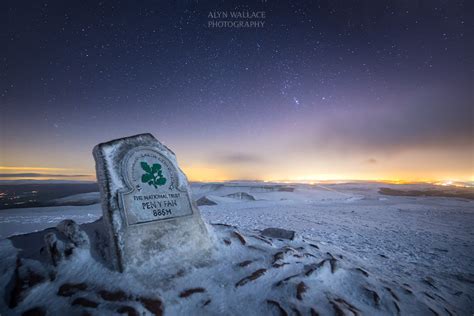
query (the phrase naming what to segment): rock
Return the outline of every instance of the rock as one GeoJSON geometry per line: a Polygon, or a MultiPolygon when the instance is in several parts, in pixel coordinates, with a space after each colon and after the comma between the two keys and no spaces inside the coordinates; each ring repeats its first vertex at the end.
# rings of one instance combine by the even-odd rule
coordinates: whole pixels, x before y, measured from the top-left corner
{"type": "Polygon", "coordinates": [[[380,302],[380,297],[376,291],[369,289],[365,287],[364,288],[370,299],[371,298],[373,300],[374,306],[379,306],[380,302]]]}
{"type": "Polygon", "coordinates": [[[293,231],[277,228],[267,228],[262,231],[261,234],[268,237],[275,238],[291,240],[293,240],[295,236],[295,232],[293,231]]]}
{"type": "Polygon", "coordinates": [[[328,262],[329,259],[323,259],[323,260],[316,264],[309,267],[305,272],[305,276],[309,276],[316,271],[323,267],[326,262],[328,262]]]}
{"type": "Polygon", "coordinates": [[[260,241],[261,241],[271,246],[273,246],[273,243],[266,239],[261,236],[257,235],[252,235],[249,237],[252,237],[259,240],[260,241]]]}
{"type": "Polygon", "coordinates": [[[47,275],[45,271],[41,269],[41,267],[37,265],[28,264],[19,258],[17,258],[15,271],[11,281],[10,280],[9,288],[11,289],[9,293],[9,301],[8,303],[10,308],[14,308],[19,305],[27,295],[31,288],[47,280],[47,275]]]}
{"type": "Polygon", "coordinates": [[[84,307],[95,308],[100,304],[96,302],[83,297],[82,297],[75,299],[72,303],[73,307],[75,305],[79,305],[84,307]]]}
{"type": "Polygon", "coordinates": [[[142,297],[138,299],[143,305],[146,309],[150,311],[153,315],[158,316],[164,315],[163,314],[163,308],[161,300],[157,299],[142,297]]]}
{"type": "Polygon", "coordinates": [[[358,268],[355,269],[356,271],[361,273],[362,274],[366,277],[370,276],[369,275],[367,271],[363,270],[363,269],[358,267],[358,268]]]}
{"type": "Polygon", "coordinates": [[[57,225],[57,230],[63,234],[73,243],[75,247],[82,248],[90,248],[90,243],[88,235],[82,230],[81,230],[79,225],[72,220],[64,220],[57,225]]]}
{"type": "Polygon", "coordinates": [[[34,307],[22,313],[22,316],[42,316],[46,315],[46,310],[43,308],[45,307],[34,307]]]}
{"type": "Polygon", "coordinates": [[[115,311],[120,314],[127,314],[129,316],[138,316],[140,315],[136,309],[130,306],[121,306],[115,311]]]}
{"type": "MultiPolygon", "coordinates": [[[[389,287],[385,287],[385,288],[396,301],[397,301],[401,300],[399,298],[393,290],[389,287]]],[[[428,294],[428,296],[433,299],[435,298],[431,297],[428,294]]]]}
{"type": "Polygon", "coordinates": [[[245,245],[246,244],[246,240],[245,239],[239,232],[235,231],[234,230],[233,235],[238,238],[242,245],[245,245]]]}
{"type": "Polygon", "coordinates": [[[188,289],[184,291],[181,292],[179,296],[182,298],[185,298],[191,296],[193,294],[198,293],[202,293],[206,291],[204,288],[198,287],[200,288],[194,288],[188,289]]]}
{"type": "Polygon", "coordinates": [[[101,298],[107,301],[124,301],[128,299],[128,296],[124,291],[120,290],[112,292],[105,290],[98,291],[101,298]]]}
{"type": "Polygon", "coordinates": [[[267,300],[267,303],[270,305],[275,306],[278,310],[279,311],[279,315],[283,316],[287,316],[288,314],[282,306],[277,301],[271,300],[267,300]]]}
{"type": "Polygon", "coordinates": [[[208,206],[217,205],[217,203],[211,200],[204,196],[202,197],[196,201],[197,205],[200,206],[208,206]]]}
{"type": "Polygon", "coordinates": [[[330,259],[329,260],[331,269],[331,273],[335,273],[336,269],[337,269],[337,264],[336,266],[337,259],[333,258],[332,258],[330,259]]]}
{"type": "Polygon", "coordinates": [[[329,302],[332,306],[336,315],[347,315],[346,310],[350,311],[353,315],[360,315],[360,310],[352,304],[341,298],[336,298],[333,300],[329,300],[329,302]]]}
{"type": "Polygon", "coordinates": [[[249,276],[246,277],[237,282],[235,286],[237,287],[242,286],[249,282],[250,281],[252,281],[264,275],[267,270],[265,269],[261,269],[257,270],[249,276]]]}
{"type": "Polygon", "coordinates": [[[46,245],[46,251],[53,265],[56,266],[64,259],[65,255],[66,246],[65,246],[64,242],[63,242],[57,238],[56,234],[52,232],[50,232],[44,236],[44,240],[46,245]]]}
{"type": "Polygon", "coordinates": [[[238,266],[242,267],[246,267],[247,266],[253,262],[252,260],[247,260],[243,261],[239,263],[238,262],[238,266]]]}
{"type": "Polygon", "coordinates": [[[68,297],[73,295],[80,291],[84,291],[87,289],[87,285],[84,283],[80,283],[74,284],[70,283],[66,283],[60,286],[57,294],[60,296],[63,296],[68,297]]]}
{"type": "Polygon", "coordinates": [[[297,277],[301,277],[301,274],[299,273],[295,274],[294,274],[287,277],[281,280],[276,283],[275,284],[276,287],[280,287],[281,286],[290,280],[295,278],[297,277]]]}
{"type": "Polygon", "coordinates": [[[302,300],[303,299],[303,295],[307,290],[308,288],[306,284],[302,281],[297,285],[297,292],[296,296],[298,300],[302,300]]]}
{"type": "Polygon", "coordinates": [[[236,192],[238,193],[234,193],[226,195],[226,197],[229,197],[241,200],[255,201],[256,200],[255,197],[245,192],[236,192]]]}
{"type": "Polygon", "coordinates": [[[286,254],[282,251],[278,251],[280,252],[275,253],[273,256],[272,264],[274,264],[278,261],[283,259],[285,255],[286,254]]]}

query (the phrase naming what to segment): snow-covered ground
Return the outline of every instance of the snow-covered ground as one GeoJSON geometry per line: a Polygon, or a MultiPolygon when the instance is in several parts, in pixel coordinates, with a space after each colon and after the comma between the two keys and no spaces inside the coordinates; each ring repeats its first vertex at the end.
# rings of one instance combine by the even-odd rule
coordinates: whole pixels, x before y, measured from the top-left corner
{"type": "Polygon", "coordinates": [[[67,219],[71,219],[79,223],[85,223],[94,221],[101,217],[102,213],[100,204],[93,204],[95,205],[83,206],[57,206],[34,208],[23,208],[0,210],[0,238],[5,238],[9,236],[27,233],[42,230],[56,225],[61,221],[67,219]]]}
{"type": "MultiPolygon", "coordinates": [[[[405,197],[380,195],[378,191],[380,184],[286,185],[242,182],[238,183],[198,183],[191,185],[195,200],[205,197],[217,204],[212,206],[204,205],[200,206],[203,217],[208,223],[223,223],[235,226],[247,235],[268,227],[278,227],[296,231],[299,238],[292,247],[308,247],[303,241],[316,243],[320,248],[348,259],[351,265],[360,267],[394,286],[409,287],[416,295],[416,300],[401,306],[402,313],[408,311],[408,304],[425,304],[440,314],[456,313],[468,316],[474,312],[474,204],[473,200],[437,197],[405,197]],[[244,191],[249,195],[236,194],[244,191]]],[[[39,208],[0,210],[0,234],[2,238],[15,234],[41,230],[55,225],[67,217],[79,223],[92,222],[101,216],[100,204],[85,206],[56,206],[39,208]]],[[[208,309],[209,313],[225,313],[225,299],[221,297],[219,306],[208,309]]],[[[375,310],[362,308],[366,303],[361,296],[359,303],[352,298],[351,304],[370,314],[375,310]]],[[[165,311],[190,312],[190,308],[177,304],[165,311]]],[[[357,279],[341,277],[333,282],[363,282],[357,279]]],[[[430,309],[414,309],[410,312],[423,313],[430,309]]],[[[383,312],[390,314],[397,311],[387,307],[383,312]]],[[[252,312],[264,313],[273,309],[259,309],[252,312]]],[[[351,285],[333,284],[351,290],[351,285]]],[[[373,280],[366,284],[377,287],[373,280]]],[[[323,261],[321,254],[312,253],[323,261]]],[[[351,314],[351,308],[341,303],[348,308],[347,315],[351,314]]],[[[258,306],[256,301],[248,306],[258,306]]],[[[218,237],[226,233],[220,230],[218,237]]],[[[235,314],[238,310],[228,310],[235,314]]],[[[231,299],[229,303],[238,304],[231,299]]],[[[321,288],[328,290],[329,285],[321,288]]],[[[3,241],[2,248],[7,247],[3,241]]],[[[162,293],[166,302],[166,294],[162,293]]],[[[278,302],[282,302],[281,294],[278,302]]]]}

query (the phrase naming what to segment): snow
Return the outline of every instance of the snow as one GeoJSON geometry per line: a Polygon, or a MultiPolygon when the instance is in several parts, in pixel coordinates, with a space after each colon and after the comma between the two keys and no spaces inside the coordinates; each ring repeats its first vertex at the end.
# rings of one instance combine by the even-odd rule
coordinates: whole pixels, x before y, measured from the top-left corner
{"type": "MultiPolygon", "coordinates": [[[[278,314],[278,307],[266,300],[279,303],[288,313],[295,307],[303,314],[309,314],[311,307],[323,315],[334,313],[336,304],[350,315],[350,305],[354,306],[363,314],[396,314],[395,300],[403,314],[432,314],[430,308],[440,314],[447,314],[447,310],[461,314],[472,314],[474,310],[474,204],[472,200],[436,197],[411,197],[383,196],[378,193],[379,184],[287,185],[245,182],[229,183],[195,183],[191,185],[195,200],[206,195],[218,205],[200,207],[203,218],[209,223],[224,223],[235,227],[209,225],[215,233],[217,248],[208,266],[196,268],[177,265],[167,268],[181,276],[173,278],[161,278],[150,272],[144,277],[117,274],[91,258],[87,251],[81,250],[60,266],[55,280],[38,285],[21,305],[14,312],[1,303],[0,308],[2,315],[16,314],[39,303],[50,306],[52,312],[59,313],[71,308],[69,299],[56,296],[59,286],[65,283],[87,282],[95,289],[83,294],[93,300],[100,300],[95,293],[96,289],[123,290],[135,297],[150,295],[160,297],[164,305],[165,314],[278,314]],[[279,227],[296,231],[298,237],[293,241],[271,240],[271,245],[254,237],[267,227],[279,227]],[[291,264],[278,268],[272,268],[274,255],[287,246],[291,247],[283,261],[291,264]],[[336,270],[331,273],[331,265],[328,260],[313,274],[308,277],[301,275],[313,265],[332,258],[336,258],[336,270]],[[235,284],[259,269],[266,269],[262,276],[241,286],[235,284]],[[308,288],[301,301],[295,297],[295,288],[303,281],[308,288]],[[202,287],[206,290],[181,299],[180,293],[186,289],[202,287]],[[254,196],[256,201],[231,198],[226,195],[243,192],[254,196]],[[380,296],[380,306],[376,306],[368,294],[374,291],[380,296]],[[284,282],[283,286],[275,286],[275,282],[295,274],[299,276],[284,282]],[[247,240],[244,246],[234,234],[238,232],[247,240]],[[253,262],[242,268],[237,264],[246,260],[253,262]],[[369,276],[365,276],[357,268],[367,271],[369,276]],[[224,239],[231,241],[230,245],[223,243],[224,239]],[[294,188],[294,192],[287,192],[288,187],[294,188]],[[319,250],[308,244],[318,245],[319,250]],[[211,302],[203,306],[210,298],[211,302]]],[[[101,217],[100,204],[85,206],[61,206],[0,211],[0,233],[2,238],[15,234],[36,231],[51,227],[68,218],[80,223],[93,222],[101,217]]],[[[1,288],[5,288],[13,273],[16,253],[21,249],[37,247],[43,240],[38,233],[21,237],[38,242],[19,242],[17,237],[0,241],[1,270],[6,271],[0,279],[1,288]]],[[[134,299],[126,302],[140,312],[151,313],[134,299]]],[[[99,306],[100,314],[111,314],[112,303],[103,303],[99,306]]]]}
{"type": "Polygon", "coordinates": [[[95,205],[81,206],[57,206],[34,208],[21,208],[1,210],[0,213],[0,238],[5,238],[9,236],[33,232],[56,226],[60,221],[67,219],[71,219],[80,224],[90,222],[96,220],[103,215],[100,204],[93,204],[95,205]]]}
{"type": "Polygon", "coordinates": [[[55,205],[83,205],[96,204],[100,203],[100,196],[99,192],[88,192],[90,193],[85,193],[77,194],[65,197],[52,200],[51,203],[55,205]]]}

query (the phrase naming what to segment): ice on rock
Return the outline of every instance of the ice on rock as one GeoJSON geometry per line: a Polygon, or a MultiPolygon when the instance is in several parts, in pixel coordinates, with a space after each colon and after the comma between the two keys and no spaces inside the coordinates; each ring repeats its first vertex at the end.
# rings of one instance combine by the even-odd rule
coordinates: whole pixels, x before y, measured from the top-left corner
{"type": "Polygon", "coordinates": [[[262,230],[262,235],[267,237],[284,239],[293,240],[295,236],[295,232],[293,231],[283,229],[279,228],[265,228],[267,229],[262,230]]]}
{"type": "Polygon", "coordinates": [[[255,197],[252,195],[248,193],[244,192],[235,192],[237,193],[232,193],[225,196],[228,197],[234,198],[240,200],[255,201],[255,197]]]}
{"type": "Polygon", "coordinates": [[[97,175],[102,198],[103,218],[109,242],[109,257],[116,271],[130,270],[143,275],[145,270],[159,270],[165,274],[173,273],[177,261],[185,265],[201,264],[206,261],[213,246],[208,232],[197,207],[191,197],[190,189],[186,177],[179,167],[174,153],[150,134],[141,134],[98,144],[93,152],[96,163],[97,175]]]}
{"type": "Polygon", "coordinates": [[[63,260],[66,255],[66,251],[70,251],[66,248],[66,244],[62,241],[58,239],[56,234],[52,232],[49,232],[51,233],[47,233],[44,237],[45,245],[46,252],[53,265],[56,266],[63,260]]]}
{"type": "Polygon", "coordinates": [[[80,229],[79,225],[72,220],[65,220],[60,223],[57,226],[58,231],[60,232],[74,244],[74,246],[81,248],[89,248],[90,244],[89,239],[86,233],[80,229]]]}
{"type": "Polygon", "coordinates": [[[208,206],[217,205],[217,203],[216,202],[212,200],[207,197],[202,197],[196,201],[196,204],[199,206],[207,205],[208,206]]]}

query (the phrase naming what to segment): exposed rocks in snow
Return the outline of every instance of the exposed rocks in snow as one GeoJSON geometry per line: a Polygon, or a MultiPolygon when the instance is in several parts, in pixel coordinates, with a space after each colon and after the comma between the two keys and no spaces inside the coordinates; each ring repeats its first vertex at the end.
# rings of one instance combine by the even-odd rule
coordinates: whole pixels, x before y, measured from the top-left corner
{"type": "Polygon", "coordinates": [[[184,298],[191,296],[192,294],[199,293],[204,293],[206,290],[204,288],[198,287],[200,288],[193,288],[185,290],[180,293],[179,297],[184,298]]]}
{"type": "Polygon", "coordinates": [[[202,197],[196,201],[196,202],[198,206],[202,206],[206,205],[208,206],[217,205],[217,203],[204,196],[202,197]]]}
{"type": "Polygon", "coordinates": [[[53,233],[49,233],[45,235],[44,240],[46,245],[45,248],[48,255],[53,265],[56,266],[58,265],[60,261],[62,261],[66,254],[71,254],[71,251],[68,247],[67,250],[65,245],[62,241],[57,239],[56,235],[53,233]]]}
{"type": "Polygon", "coordinates": [[[235,198],[233,199],[243,200],[254,201],[256,200],[254,196],[249,194],[245,192],[235,192],[237,193],[233,193],[225,195],[226,197],[235,198]]]}
{"type": "MultiPolygon", "coordinates": [[[[181,268],[170,271],[171,278],[161,281],[155,273],[164,269],[155,262],[145,278],[156,285],[150,289],[141,287],[127,274],[118,276],[103,268],[109,261],[104,261],[107,238],[102,238],[102,222],[97,222],[79,226],[89,235],[90,249],[74,248],[54,268],[47,253],[44,240],[46,233],[53,232],[57,240],[74,245],[62,232],[48,226],[70,217],[79,223],[95,220],[100,216],[100,206],[82,207],[51,207],[5,210],[0,213],[0,235],[4,238],[11,235],[33,231],[37,232],[0,241],[0,314],[5,315],[20,315],[28,311],[47,310],[49,315],[76,314],[132,314],[134,309],[140,316],[152,314],[136,299],[141,296],[161,299],[166,315],[183,314],[222,314],[224,306],[227,314],[279,314],[278,309],[265,300],[277,301],[289,314],[296,314],[295,307],[302,315],[331,315],[335,313],[328,299],[342,298],[361,310],[363,315],[396,314],[398,305],[401,315],[414,314],[434,315],[432,310],[441,315],[471,315],[473,311],[474,286],[471,233],[473,225],[472,204],[465,200],[434,197],[390,197],[379,199],[378,184],[355,184],[348,190],[344,184],[317,186],[294,185],[295,192],[278,192],[278,188],[264,188],[267,184],[225,183],[200,192],[198,185],[192,187],[196,197],[206,196],[217,201],[218,207],[203,207],[201,211],[207,221],[233,224],[211,225],[216,232],[216,243],[222,245],[215,254],[220,255],[210,267],[181,268]],[[17,255],[25,266],[36,265],[32,269],[45,276],[45,280],[24,290],[21,302],[13,309],[7,308],[12,287],[17,255]],[[292,241],[262,236],[260,231],[266,227],[281,227],[297,231],[292,241]],[[124,301],[105,301],[99,294],[100,290],[115,291],[122,290],[129,297],[124,301]],[[258,279],[236,288],[235,283],[260,268],[266,268],[267,272],[258,279]],[[100,303],[96,309],[70,305],[77,297],[85,297],[100,303]],[[67,296],[57,294],[63,284],[85,284],[88,288],[75,291],[67,296]],[[236,192],[249,192],[258,201],[242,201],[224,196],[236,192]],[[206,289],[206,293],[197,293],[182,299],[178,296],[184,290],[199,287],[206,289]],[[309,287],[300,300],[296,298],[297,284],[303,282],[309,287]],[[291,247],[282,258],[273,264],[273,255],[284,250],[285,245],[291,247]],[[345,203],[349,195],[365,195],[364,199],[345,203]],[[246,241],[245,246],[232,234],[238,231],[246,241]],[[294,276],[277,287],[273,284],[290,276],[294,276]],[[395,300],[385,286],[393,290],[400,301],[395,300]],[[336,259],[334,273],[332,273],[330,259],[336,259]]],[[[179,257],[172,257],[181,265],[184,261],[179,257]]]]}
{"type": "Polygon", "coordinates": [[[73,307],[75,305],[84,306],[82,307],[96,308],[99,304],[99,303],[83,297],[80,297],[76,299],[72,302],[73,307]]]}
{"type": "Polygon", "coordinates": [[[267,229],[262,230],[261,234],[268,237],[284,239],[293,240],[295,236],[295,232],[293,231],[283,229],[279,228],[265,228],[267,229]]]}
{"type": "Polygon", "coordinates": [[[251,182],[237,182],[215,183],[195,183],[197,182],[191,184],[193,188],[193,192],[197,193],[201,195],[206,195],[211,192],[219,196],[225,196],[235,198],[229,195],[233,194],[244,193],[248,192],[257,194],[260,193],[283,192],[295,192],[295,187],[291,185],[273,183],[251,182]]]}
{"type": "Polygon", "coordinates": [[[72,220],[64,220],[57,225],[57,230],[63,234],[68,240],[72,242],[75,247],[84,248],[89,248],[90,244],[88,236],[85,232],[80,229],[79,225],[72,220]]]}
{"type": "Polygon", "coordinates": [[[44,237],[46,252],[54,267],[56,266],[63,260],[72,255],[74,249],[79,248],[89,250],[90,248],[90,242],[87,233],[82,230],[81,229],[78,224],[71,220],[64,220],[58,224],[55,231],[47,233],[44,237]]]}
{"type": "MultiPolygon", "coordinates": [[[[163,278],[163,274],[152,272],[167,268],[150,259],[151,270],[141,279],[132,274],[113,272],[90,254],[97,245],[91,227],[97,223],[78,226],[64,222],[61,229],[31,234],[32,238],[51,233],[74,246],[71,254],[58,261],[56,266],[29,251],[33,259],[27,258],[18,259],[16,267],[4,266],[3,260],[0,267],[10,279],[7,292],[14,303],[6,305],[0,301],[0,313],[8,315],[38,310],[53,314],[75,313],[140,315],[219,314],[225,309],[225,314],[237,314],[324,315],[379,315],[448,313],[453,307],[445,301],[437,285],[421,290],[415,289],[409,284],[399,285],[376,275],[358,262],[339,254],[337,250],[296,236],[293,240],[282,240],[266,237],[255,231],[241,231],[230,225],[211,225],[217,243],[213,257],[209,264],[201,266],[186,266],[185,262],[176,261],[180,266],[175,273],[163,278]],[[88,234],[90,248],[79,248],[73,242],[80,231],[88,234]],[[45,301],[53,303],[43,307],[45,301]],[[63,227],[76,227],[69,230],[63,227]]],[[[1,241],[0,250],[7,246],[1,241]]]]}
{"type": "Polygon", "coordinates": [[[273,246],[272,242],[269,240],[267,240],[264,236],[254,235],[249,236],[253,238],[259,239],[259,240],[264,242],[271,246],[273,246]]]}
{"type": "Polygon", "coordinates": [[[297,285],[296,290],[296,296],[298,300],[302,300],[303,298],[304,297],[302,295],[306,292],[308,288],[304,282],[302,281],[297,285]]]}
{"type": "Polygon", "coordinates": [[[130,306],[126,305],[122,306],[120,306],[116,311],[117,313],[122,314],[126,314],[129,316],[138,316],[140,315],[136,309],[130,306]]]}
{"type": "Polygon", "coordinates": [[[100,290],[98,293],[100,297],[104,300],[109,301],[124,301],[128,299],[130,297],[122,290],[110,291],[104,290],[100,290]]]}
{"type": "Polygon", "coordinates": [[[262,268],[255,271],[250,275],[246,277],[245,277],[236,283],[236,287],[245,285],[246,284],[251,281],[255,280],[263,275],[267,270],[262,268]]]}
{"type": "Polygon", "coordinates": [[[246,244],[246,240],[245,239],[239,232],[235,231],[233,232],[233,236],[237,237],[237,239],[242,243],[240,244],[244,245],[246,244]]]}
{"type": "Polygon", "coordinates": [[[333,308],[336,315],[347,315],[347,312],[350,312],[351,315],[355,315],[356,316],[360,314],[360,310],[358,309],[353,305],[341,298],[337,298],[333,299],[329,299],[329,301],[333,308]]]}
{"type": "Polygon", "coordinates": [[[238,262],[238,266],[242,267],[246,267],[247,266],[253,262],[252,260],[247,260],[243,261],[239,263],[238,262]]]}
{"type": "Polygon", "coordinates": [[[161,316],[163,313],[163,305],[160,299],[154,298],[141,297],[137,300],[142,303],[145,308],[153,315],[157,316],[161,316]]]}
{"type": "Polygon", "coordinates": [[[45,282],[48,276],[43,266],[33,261],[26,261],[17,257],[15,269],[10,284],[7,285],[7,298],[9,308],[14,308],[19,305],[34,287],[43,282],[45,282]]]}
{"type": "Polygon", "coordinates": [[[46,310],[44,307],[38,306],[36,307],[34,307],[22,313],[22,316],[42,316],[46,315],[46,310]]]}
{"type": "Polygon", "coordinates": [[[284,308],[277,302],[273,300],[267,300],[267,302],[268,304],[276,307],[279,312],[280,315],[283,316],[287,316],[288,314],[284,308]]]}
{"type": "Polygon", "coordinates": [[[84,291],[87,290],[87,285],[84,283],[70,284],[72,283],[66,283],[60,286],[57,294],[60,296],[70,297],[80,291],[84,291]]]}

